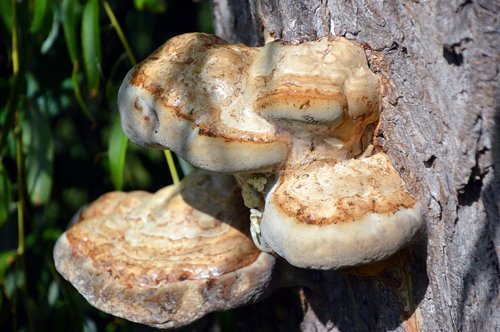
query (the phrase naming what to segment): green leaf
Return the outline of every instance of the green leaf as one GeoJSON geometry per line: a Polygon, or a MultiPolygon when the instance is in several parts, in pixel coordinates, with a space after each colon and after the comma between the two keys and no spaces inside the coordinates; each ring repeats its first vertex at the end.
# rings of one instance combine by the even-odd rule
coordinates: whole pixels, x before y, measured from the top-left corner
{"type": "Polygon", "coordinates": [[[58,284],[54,279],[50,284],[48,291],[47,298],[48,303],[51,307],[54,306],[54,305],[56,301],[59,297],[59,286],[58,284]]]}
{"type": "Polygon", "coordinates": [[[63,27],[66,43],[71,60],[73,64],[78,63],[78,53],[76,33],[76,25],[79,13],[79,6],[78,1],[74,0],[62,0],[61,7],[61,20],[63,27]]]}
{"type": "Polygon", "coordinates": [[[1,1],[0,2],[0,14],[8,31],[12,31],[13,21],[13,14],[12,1],[8,0],[3,0],[1,1]]]}
{"type": "Polygon", "coordinates": [[[33,9],[30,31],[31,33],[35,33],[39,32],[43,24],[46,15],[49,8],[48,4],[48,0],[33,0],[33,4],[32,11],[33,9]]]}
{"type": "Polygon", "coordinates": [[[52,26],[49,33],[47,37],[43,42],[41,46],[41,54],[45,54],[49,51],[59,35],[59,14],[58,7],[54,6],[52,6],[53,16],[52,22],[52,26]]]}
{"type": "Polygon", "coordinates": [[[54,146],[47,118],[39,111],[32,109],[28,109],[26,113],[26,118],[23,122],[23,140],[24,150],[26,154],[26,185],[28,194],[31,201],[34,205],[43,205],[49,201],[52,185],[52,175],[54,152],[54,146]]]}
{"type": "Polygon", "coordinates": [[[212,11],[211,6],[209,1],[203,0],[205,1],[201,1],[198,3],[198,7],[197,22],[199,32],[213,33],[214,31],[213,21],[212,16],[212,11]]]}
{"type": "Polygon", "coordinates": [[[109,138],[108,153],[111,177],[114,186],[116,190],[121,190],[123,185],[123,173],[125,161],[126,151],[128,139],[124,134],[121,126],[119,117],[116,117],[111,130],[109,138]]]}
{"type": "Polygon", "coordinates": [[[9,266],[13,264],[16,258],[16,251],[14,250],[7,250],[9,251],[4,251],[0,252],[0,284],[2,284],[3,283],[5,278],[5,274],[9,266]]]}
{"type": "Polygon", "coordinates": [[[146,0],[134,0],[134,4],[136,8],[136,9],[141,10],[143,10],[146,4],[146,0]]]}
{"type": "Polygon", "coordinates": [[[8,218],[10,214],[11,196],[11,184],[7,172],[2,164],[0,164],[0,227],[4,225],[8,218]]]}
{"type": "Polygon", "coordinates": [[[160,14],[160,13],[164,13],[167,9],[167,2],[162,0],[134,0],[134,4],[137,9],[141,11],[146,10],[151,11],[149,12],[160,14]]]}
{"type": "Polygon", "coordinates": [[[94,97],[97,93],[99,86],[100,76],[101,54],[100,28],[99,25],[99,0],[89,0],[84,7],[82,18],[82,25],[81,34],[83,59],[90,95],[94,97]]]}

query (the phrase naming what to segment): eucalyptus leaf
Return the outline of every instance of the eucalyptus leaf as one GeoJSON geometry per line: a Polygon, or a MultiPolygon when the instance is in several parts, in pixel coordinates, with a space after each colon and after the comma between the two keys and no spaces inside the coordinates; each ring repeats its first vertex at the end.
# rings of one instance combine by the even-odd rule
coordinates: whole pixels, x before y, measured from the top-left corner
{"type": "Polygon", "coordinates": [[[137,9],[141,11],[147,10],[154,13],[164,13],[167,9],[167,2],[162,0],[134,0],[134,4],[137,9]]]}
{"type": "Polygon", "coordinates": [[[146,4],[146,0],[134,0],[134,4],[136,8],[136,9],[141,10],[143,10],[146,4]]]}
{"type": "Polygon", "coordinates": [[[78,63],[78,53],[76,32],[77,26],[77,20],[80,12],[79,7],[78,1],[74,0],[62,0],[61,7],[61,20],[63,27],[67,48],[70,55],[71,60],[73,64],[78,63]]]}
{"type": "Polygon", "coordinates": [[[114,186],[116,190],[122,190],[123,184],[123,175],[125,160],[128,139],[123,132],[121,126],[119,117],[116,117],[112,126],[109,138],[108,151],[109,162],[111,177],[114,186]]]}
{"type": "Polygon", "coordinates": [[[81,35],[83,60],[89,89],[91,97],[97,94],[99,88],[101,57],[101,46],[99,20],[99,0],[89,0],[86,4],[83,11],[81,35]]]}
{"type": "Polygon", "coordinates": [[[8,0],[1,0],[0,3],[0,15],[8,31],[12,31],[13,19],[13,14],[12,1],[8,0]]]}
{"type": "Polygon", "coordinates": [[[49,5],[49,0],[34,0],[33,3],[32,10],[33,10],[32,14],[32,18],[30,30],[31,33],[35,33],[39,32],[42,26],[48,10],[49,8],[48,3],[49,5]]]}
{"type": "Polygon", "coordinates": [[[59,21],[59,14],[58,7],[54,6],[52,6],[53,14],[52,26],[50,31],[47,37],[43,42],[41,46],[41,54],[45,54],[49,51],[59,35],[59,26],[60,28],[59,21]]]}
{"type": "Polygon", "coordinates": [[[53,280],[50,284],[48,291],[47,298],[48,304],[51,306],[53,306],[58,298],[59,298],[59,286],[56,280],[53,280]]]}
{"type": "Polygon", "coordinates": [[[23,140],[24,150],[26,154],[26,185],[29,198],[34,205],[42,205],[48,202],[52,187],[52,181],[54,150],[54,146],[47,118],[40,112],[34,109],[28,109],[26,113],[26,117],[23,122],[23,140]]]}

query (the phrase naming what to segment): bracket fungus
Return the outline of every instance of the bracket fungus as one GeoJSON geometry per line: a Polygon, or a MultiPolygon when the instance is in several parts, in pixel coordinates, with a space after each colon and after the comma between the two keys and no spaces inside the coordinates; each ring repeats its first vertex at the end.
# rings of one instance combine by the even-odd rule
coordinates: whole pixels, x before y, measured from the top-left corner
{"type": "Polygon", "coordinates": [[[373,152],[372,139],[380,108],[380,86],[378,77],[370,70],[364,50],[355,43],[344,38],[330,36],[306,43],[272,42],[260,48],[232,45],[214,36],[198,33],[191,33],[172,38],[140,64],[129,71],[120,89],[118,100],[123,128],[132,141],[144,145],[171,149],[197,167],[213,171],[234,173],[242,186],[245,203],[252,211],[252,234],[257,246],[265,251],[273,251],[297,267],[321,269],[337,269],[378,261],[388,257],[407,244],[422,224],[420,205],[410,192],[384,152],[373,152]]]}
{"type": "Polygon", "coordinates": [[[80,213],[79,221],[59,238],[54,250],[54,258],[57,270],[93,305],[101,310],[129,320],[160,328],[176,327],[187,324],[212,311],[232,308],[259,298],[268,287],[275,262],[274,256],[259,251],[248,236],[248,214],[243,204],[235,181],[231,176],[197,171],[178,185],[169,186],[153,194],[138,191],[128,193],[114,192],[104,195],[80,213]]]}
{"type": "Polygon", "coordinates": [[[365,53],[359,45],[344,38],[332,36],[298,44],[276,41],[257,48],[229,44],[218,37],[192,32],[172,38],[141,63],[129,71],[119,91],[118,102],[123,129],[129,138],[140,145],[170,149],[198,168],[218,173],[197,172],[183,180],[181,187],[171,186],[156,193],[115,193],[105,196],[82,212],[81,220],[60,238],[55,249],[56,268],[96,307],[116,315],[157,327],[170,327],[185,324],[210,311],[229,308],[259,298],[269,284],[276,257],[280,256],[295,267],[318,269],[340,269],[382,261],[409,243],[423,223],[420,205],[386,155],[373,141],[381,106],[381,88],[378,76],[370,70],[365,53]]]}

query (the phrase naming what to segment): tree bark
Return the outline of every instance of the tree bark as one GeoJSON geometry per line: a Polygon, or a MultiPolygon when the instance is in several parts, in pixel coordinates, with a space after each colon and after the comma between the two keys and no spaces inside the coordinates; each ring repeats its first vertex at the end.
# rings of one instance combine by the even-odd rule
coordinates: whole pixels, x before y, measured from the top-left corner
{"type": "Polygon", "coordinates": [[[372,51],[383,55],[392,83],[391,90],[384,98],[377,139],[409,186],[419,197],[426,209],[426,231],[408,248],[396,256],[391,268],[376,277],[364,277],[333,271],[308,273],[317,287],[280,289],[263,302],[236,311],[239,330],[324,331],[500,331],[499,261],[500,243],[500,27],[499,2],[488,0],[384,2],[380,0],[356,1],[320,0],[261,0],[257,1],[213,0],[216,34],[229,41],[257,45],[263,44],[265,36],[285,40],[312,40],[325,35],[340,35],[368,44],[372,51]]]}

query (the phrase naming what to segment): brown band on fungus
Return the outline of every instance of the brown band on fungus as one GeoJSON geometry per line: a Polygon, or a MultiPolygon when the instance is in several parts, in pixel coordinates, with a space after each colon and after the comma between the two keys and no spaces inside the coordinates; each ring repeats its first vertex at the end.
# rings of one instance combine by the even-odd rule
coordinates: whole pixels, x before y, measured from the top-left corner
{"type": "Polygon", "coordinates": [[[354,159],[348,162],[333,164],[327,160],[318,161],[315,165],[306,165],[297,169],[289,170],[280,179],[273,194],[274,203],[287,215],[296,219],[298,223],[304,223],[312,225],[323,225],[338,224],[355,222],[370,213],[384,214],[388,215],[405,208],[412,208],[416,202],[414,197],[407,191],[404,183],[397,172],[393,169],[385,155],[380,154],[360,160],[354,159]],[[317,164],[325,165],[319,168],[317,164]],[[327,176],[321,178],[322,174],[327,176]]]}

